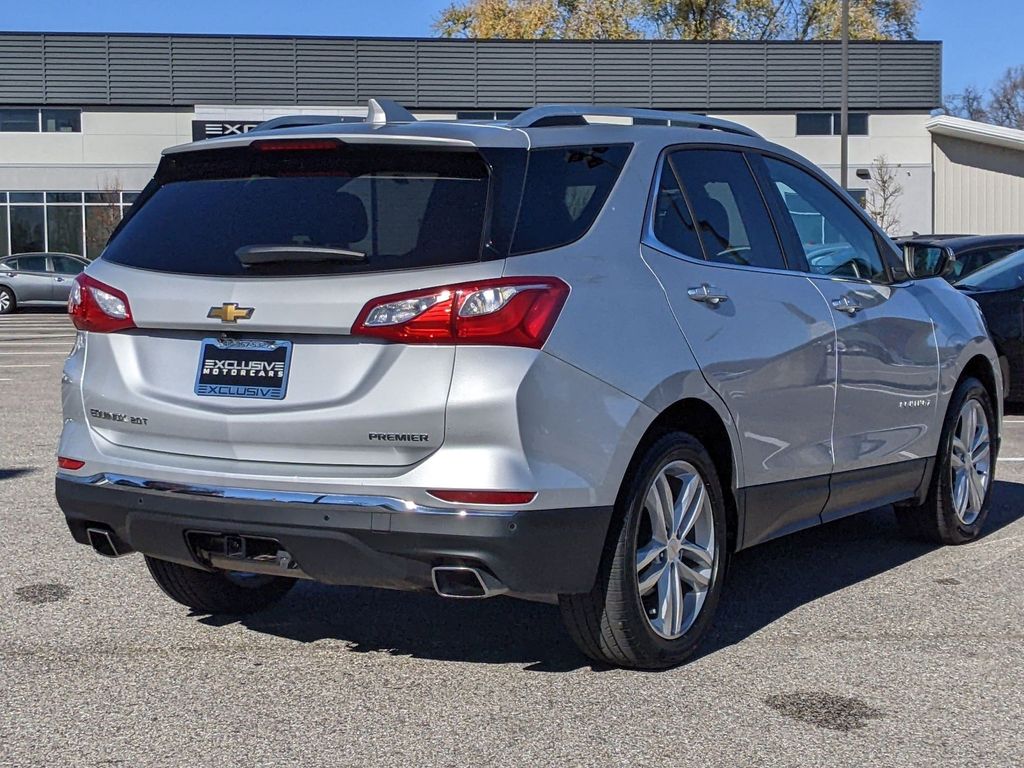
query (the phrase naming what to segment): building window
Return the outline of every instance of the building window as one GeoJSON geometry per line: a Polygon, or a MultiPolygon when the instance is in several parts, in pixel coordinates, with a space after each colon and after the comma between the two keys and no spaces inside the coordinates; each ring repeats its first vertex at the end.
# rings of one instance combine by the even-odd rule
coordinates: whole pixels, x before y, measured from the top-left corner
{"type": "Polygon", "coordinates": [[[47,132],[81,132],[81,109],[0,108],[0,132],[26,132],[30,133],[47,132]]]}
{"type": "Polygon", "coordinates": [[[501,121],[506,120],[510,120],[518,116],[519,111],[460,111],[456,113],[456,120],[486,120],[484,121],[496,120],[501,121]]]}
{"type": "Polygon", "coordinates": [[[89,260],[98,257],[111,233],[120,221],[125,211],[138,198],[139,192],[0,192],[0,256],[29,252],[60,252],[86,256],[89,260]]]}
{"type": "MultiPolygon", "coordinates": [[[[837,112],[809,112],[796,114],[796,136],[824,136],[841,134],[841,115],[837,112]]],[[[848,122],[849,136],[868,136],[868,113],[860,112],[851,112],[848,116],[848,122]]]]}
{"type": "Polygon", "coordinates": [[[43,132],[81,132],[81,111],[74,109],[42,109],[41,114],[41,127],[43,132]]]}

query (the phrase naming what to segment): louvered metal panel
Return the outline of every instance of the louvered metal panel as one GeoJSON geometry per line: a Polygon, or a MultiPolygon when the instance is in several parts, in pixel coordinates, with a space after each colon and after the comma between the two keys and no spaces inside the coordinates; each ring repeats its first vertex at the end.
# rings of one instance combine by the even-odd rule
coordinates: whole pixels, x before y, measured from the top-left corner
{"type": "MultiPolygon", "coordinates": [[[[706,43],[687,41],[534,41],[167,35],[0,33],[0,104],[154,105],[231,104],[358,105],[374,95],[394,98],[412,108],[521,108],[540,102],[589,102],[697,110],[758,110],[837,109],[839,102],[839,45],[835,42],[706,43]]],[[[937,43],[858,42],[851,44],[850,105],[856,109],[932,109],[941,101],[941,45],[937,43]]]]}
{"type": "Polygon", "coordinates": [[[11,34],[0,37],[0,103],[41,103],[45,101],[43,54],[42,56],[43,42],[40,35],[19,35],[11,34]]]}
{"type": "Polygon", "coordinates": [[[650,44],[645,42],[633,43],[622,42],[614,46],[594,45],[593,98],[594,103],[607,105],[624,104],[645,107],[652,105],[653,91],[651,77],[652,56],[650,44]]]}
{"type": "Polygon", "coordinates": [[[296,47],[298,100],[300,104],[331,105],[350,105],[356,102],[356,74],[355,43],[350,40],[332,40],[298,39],[296,47]]]}
{"type": "Polygon", "coordinates": [[[652,69],[650,74],[652,89],[652,107],[700,111],[707,109],[709,98],[709,57],[710,43],[691,43],[684,46],[666,42],[652,43],[652,69]]]}
{"type": "Polygon", "coordinates": [[[171,38],[172,60],[171,70],[172,84],[171,104],[221,103],[228,104],[235,102],[235,78],[233,58],[233,40],[218,38],[175,36],[171,38]]]}
{"type": "Polygon", "coordinates": [[[43,41],[44,81],[46,103],[109,103],[107,37],[100,35],[93,36],[45,35],[43,41]]]}
{"type": "Polygon", "coordinates": [[[468,46],[453,40],[438,40],[434,41],[420,41],[417,47],[417,59],[416,64],[418,91],[417,102],[420,108],[434,108],[477,103],[476,84],[476,46],[468,46]]]}
{"type": "Polygon", "coordinates": [[[108,44],[110,103],[118,104],[128,99],[139,99],[154,104],[169,104],[173,101],[171,83],[171,41],[165,37],[137,36],[109,37],[108,44]]]}

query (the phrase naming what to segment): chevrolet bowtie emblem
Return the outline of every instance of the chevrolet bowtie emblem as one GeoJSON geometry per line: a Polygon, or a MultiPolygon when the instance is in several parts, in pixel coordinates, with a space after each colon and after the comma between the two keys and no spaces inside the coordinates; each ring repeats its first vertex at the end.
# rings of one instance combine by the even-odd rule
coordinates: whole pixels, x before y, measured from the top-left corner
{"type": "Polygon", "coordinates": [[[240,319],[250,319],[255,309],[251,307],[241,307],[235,303],[225,303],[218,307],[212,307],[209,311],[207,317],[210,318],[219,319],[225,323],[235,323],[240,319]]]}

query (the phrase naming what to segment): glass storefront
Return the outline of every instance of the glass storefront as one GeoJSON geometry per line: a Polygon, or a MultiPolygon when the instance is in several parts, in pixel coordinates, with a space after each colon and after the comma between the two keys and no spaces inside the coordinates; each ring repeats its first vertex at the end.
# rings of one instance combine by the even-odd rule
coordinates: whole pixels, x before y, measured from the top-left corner
{"type": "Polygon", "coordinates": [[[0,256],[18,253],[50,251],[82,255],[93,260],[100,254],[110,234],[120,221],[124,212],[137,198],[138,192],[0,192],[0,256]]]}

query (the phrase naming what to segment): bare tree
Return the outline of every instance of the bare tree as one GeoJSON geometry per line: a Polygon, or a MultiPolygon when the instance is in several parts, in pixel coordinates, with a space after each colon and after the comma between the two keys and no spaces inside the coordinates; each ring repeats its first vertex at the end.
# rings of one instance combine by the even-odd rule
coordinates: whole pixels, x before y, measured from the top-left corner
{"type": "Polygon", "coordinates": [[[944,110],[949,114],[971,120],[985,122],[989,119],[988,112],[985,106],[985,98],[981,91],[973,86],[967,86],[962,93],[946,95],[944,110]]]}
{"type": "Polygon", "coordinates": [[[105,246],[110,235],[120,222],[122,216],[121,209],[121,194],[123,190],[123,183],[117,175],[106,177],[101,185],[105,188],[101,191],[103,201],[101,205],[86,205],[86,256],[91,259],[97,257],[105,246]]]}
{"type": "Polygon", "coordinates": [[[900,227],[900,219],[898,207],[898,201],[904,190],[899,180],[900,166],[889,164],[887,157],[881,154],[874,162],[871,169],[871,178],[866,198],[866,209],[880,227],[893,236],[900,227]]]}
{"type": "Polygon", "coordinates": [[[991,91],[991,97],[988,107],[989,117],[995,124],[1024,130],[1024,66],[1009,68],[991,91]]]}
{"type": "Polygon", "coordinates": [[[945,110],[950,114],[973,120],[1024,130],[1024,66],[1010,67],[985,96],[977,87],[969,86],[961,93],[946,96],[945,110]]]}

